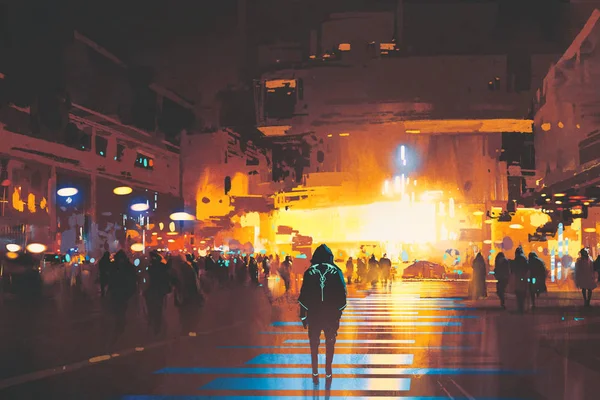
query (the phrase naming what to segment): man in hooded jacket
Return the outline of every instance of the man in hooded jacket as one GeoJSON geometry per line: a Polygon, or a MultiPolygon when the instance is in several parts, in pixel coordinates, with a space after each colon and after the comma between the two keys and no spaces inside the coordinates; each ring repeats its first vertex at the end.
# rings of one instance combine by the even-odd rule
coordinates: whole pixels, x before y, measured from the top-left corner
{"type": "Polygon", "coordinates": [[[346,285],[342,270],[334,264],[333,254],[329,248],[323,244],[316,249],[311,261],[311,265],[305,273],[298,302],[300,306],[300,315],[304,328],[308,330],[311,352],[311,358],[313,382],[318,384],[318,353],[321,331],[325,333],[326,345],[326,381],[332,381],[332,365],[337,334],[342,313],[346,306],[346,285]]]}

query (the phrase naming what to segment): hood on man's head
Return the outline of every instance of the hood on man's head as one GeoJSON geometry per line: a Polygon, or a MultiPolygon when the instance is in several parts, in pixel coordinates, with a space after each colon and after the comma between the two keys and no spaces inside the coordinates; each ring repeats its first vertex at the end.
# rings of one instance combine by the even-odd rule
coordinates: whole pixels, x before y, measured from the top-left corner
{"type": "Polygon", "coordinates": [[[316,264],[323,263],[333,264],[334,260],[333,253],[327,245],[323,244],[318,247],[313,254],[311,261],[312,265],[316,264]]]}

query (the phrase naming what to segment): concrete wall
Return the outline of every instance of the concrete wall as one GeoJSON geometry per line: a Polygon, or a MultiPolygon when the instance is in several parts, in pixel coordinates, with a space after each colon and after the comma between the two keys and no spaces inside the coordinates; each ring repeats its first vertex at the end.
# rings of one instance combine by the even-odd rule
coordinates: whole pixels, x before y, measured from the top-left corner
{"type": "Polygon", "coordinates": [[[580,143],[600,128],[600,119],[597,113],[597,106],[600,96],[597,85],[600,75],[597,71],[600,67],[600,53],[597,48],[600,44],[600,12],[596,10],[580,34],[554,67],[550,68],[537,95],[540,107],[535,117],[535,145],[538,176],[544,178],[544,183],[549,184],[569,177],[586,166],[581,164],[579,151],[580,143]]]}
{"type": "Polygon", "coordinates": [[[220,130],[214,133],[200,134],[190,134],[185,136],[182,143],[183,181],[183,194],[186,204],[196,203],[196,215],[199,220],[207,220],[213,217],[220,217],[228,215],[234,208],[231,201],[231,197],[262,194],[261,189],[263,183],[269,181],[269,173],[266,156],[255,152],[254,146],[250,143],[242,150],[238,136],[230,131],[220,130]],[[251,153],[258,156],[259,166],[246,165],[247,159],[251,158],[251,153]],[[231,191],[225,195],[225,179],[228,175],[231,179],[231,191]],[[253,171],[257,171],[258,175],[249,175],[253,171]]]}

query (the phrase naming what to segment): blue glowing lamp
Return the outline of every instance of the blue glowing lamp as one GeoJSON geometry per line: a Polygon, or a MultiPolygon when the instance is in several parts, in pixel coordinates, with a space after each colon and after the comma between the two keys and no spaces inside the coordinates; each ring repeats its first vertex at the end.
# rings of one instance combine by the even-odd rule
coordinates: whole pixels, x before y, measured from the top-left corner
{"type": "Polygon", "coordinates": [[[61,197],[70,197],[75,195],[78,193],[78,189],[77,189],[73,187],[65,187],[58,190],[57,191],[57,195],[61,197]]]}

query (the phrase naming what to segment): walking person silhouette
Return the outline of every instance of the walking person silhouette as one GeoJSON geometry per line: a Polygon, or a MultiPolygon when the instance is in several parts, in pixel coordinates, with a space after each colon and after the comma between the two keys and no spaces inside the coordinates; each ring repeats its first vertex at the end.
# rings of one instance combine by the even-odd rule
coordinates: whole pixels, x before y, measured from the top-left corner
{"type": "Polygon", "coordinates": [[[342,270],[334,264],[334,259],[331,251],[326,245],[322,244],[315,251],[311,260],[311,266],[305,272],[299,298],[300,314],[304,328],[308,330],[311,353],[312,375],[314,384],[318,384],[319,379],[318,368],[319,362],[318,353],[321,331],[325,333],[326,347],[326,381],[330,383],[332,379],[332,365],[337,334],[342,313],[346,306],[346,298],[347,294],[345,280],[342,270]]]}

